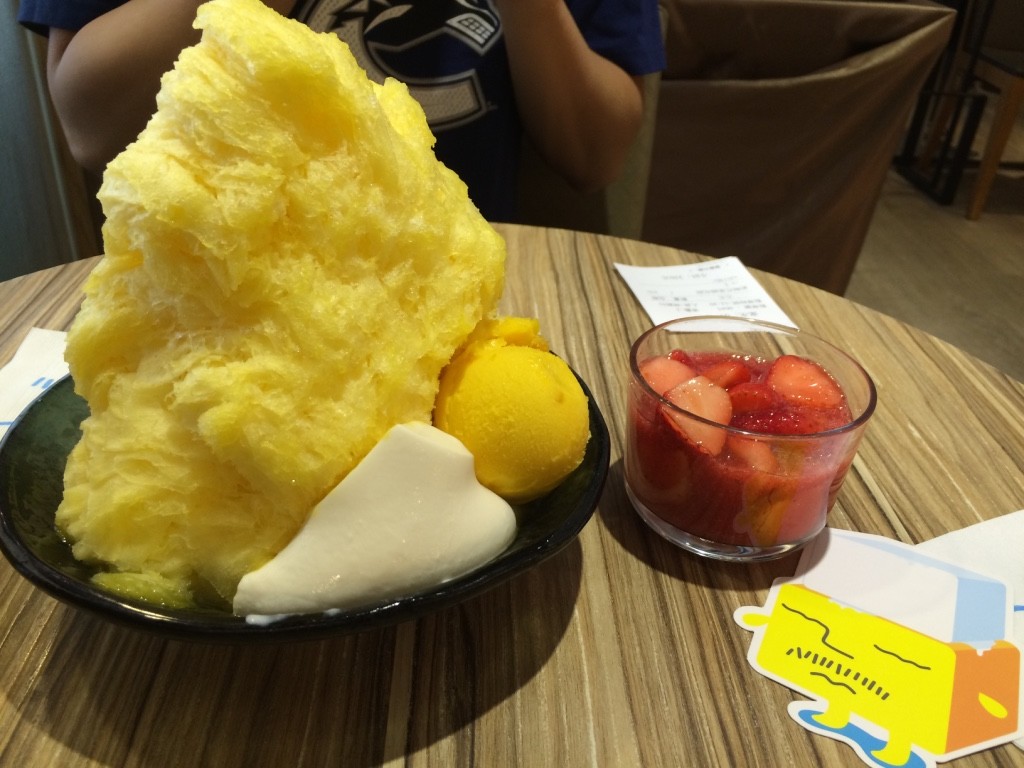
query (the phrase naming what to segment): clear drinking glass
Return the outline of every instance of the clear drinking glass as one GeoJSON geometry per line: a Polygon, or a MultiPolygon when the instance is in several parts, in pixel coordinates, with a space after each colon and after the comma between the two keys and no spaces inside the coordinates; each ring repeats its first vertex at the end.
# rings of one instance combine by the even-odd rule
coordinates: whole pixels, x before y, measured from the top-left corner
{"type": "MultiPolygon", "coordinates": [[[[651,528],[669,541],[700,555],[727,560],[749,561],[775,558],[799,548],[822,530],[877,402],[873,381],[856,361],[838,348],[805,332],[765,322],[729,317],[695,317],[670,321],[646,331],[631,348],[625,457],[625,486],[633,506],[651,528]],[[784,355],[814,361],[826,371],[846,396],[842,419],[824,430],[805,434],[772,434],[765,425],[734,427],[710,421],[676,404],[652,388],[641,371],[653,357],[708,360],[712,354],[723,360],[736,360],[763,373],[771,362],[784,355]]],[[[744,406],[731,389],[726,389],[739,408],[744,406]]]]}

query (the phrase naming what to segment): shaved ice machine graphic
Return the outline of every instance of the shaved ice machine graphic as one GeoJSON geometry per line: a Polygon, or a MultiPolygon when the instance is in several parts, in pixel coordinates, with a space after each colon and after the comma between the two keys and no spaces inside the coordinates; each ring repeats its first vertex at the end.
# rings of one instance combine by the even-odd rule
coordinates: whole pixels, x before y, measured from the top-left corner
{"type": "Polygon", "coordinates": [[[734,612],[737,623],[754,633],[747,659],[756,670],[814,700],[791,703],[789,713],[807,729],[848,743],[869,766],[928,766],[1014,739],[1021,734],[1021,652],[1011,637],[1013,602],[1005,583],[920,553],[912,547],[881,537],[829,529],[806,547],[794,577],[776,580],[763,608],[743,607],[734,612]]]}

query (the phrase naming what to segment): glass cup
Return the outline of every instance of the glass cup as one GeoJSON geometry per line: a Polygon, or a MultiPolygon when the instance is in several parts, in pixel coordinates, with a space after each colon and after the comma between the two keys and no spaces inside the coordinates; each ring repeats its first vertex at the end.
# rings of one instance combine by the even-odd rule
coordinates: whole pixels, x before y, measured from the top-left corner
{"type": "MultiPolygon", "coordinates": [[[[783,556],[815,537],[824,527],[877,400],[873,381],[856,361],[836,347],[805,332],[769,323],[740,318],[703,316],[675,320],[653,327],[637,339],[631,348],[625,456],[625,486],[632,504],[644,521],[661,536],[691,552],[716,559],[740,561],[765,560],[783,556]],[[805,434],[772,434],[778,427],[748,419],[743,429],[703,418],[679,404],[689,402],[673,392],[666,397],[654,389],[641,371],[654,378],[646,361],[673,356],[678,360],[709,360],[712,353],[722,360],[744,361],[762,377],[771,362],[783,355],[794,355],[819,364],[841,388],[846,404],[826,428],[805,434]]],[[[736,395],[735,383],[715,374],[737,415],[748,408],[736,395]]],[[[817,420],[817,405],[796,401],[798,414],[785,417],[791,421],[805,413],[817,420]]],[[[714,391],[703,400],[721,406],[723,393],[714,391]]],[[[768,389],[778,393],[777,378],[768,389]]],[[[704,405],[690,405],[693,410],[705,411],[704,405]]]]}

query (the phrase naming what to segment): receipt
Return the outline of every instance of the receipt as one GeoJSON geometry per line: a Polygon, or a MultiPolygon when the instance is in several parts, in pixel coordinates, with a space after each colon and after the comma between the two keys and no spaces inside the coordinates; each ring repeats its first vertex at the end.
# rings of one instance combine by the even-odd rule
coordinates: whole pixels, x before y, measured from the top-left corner
{"type": "Polygon", "coordinates": [[[642,267],[620,264],[614,265],[655,325],[674,319],[702,315],[726,315],[771,322],[793,328],[797,327],[737,257],[726,257],[695,264],[656,267],[642,267]]]}

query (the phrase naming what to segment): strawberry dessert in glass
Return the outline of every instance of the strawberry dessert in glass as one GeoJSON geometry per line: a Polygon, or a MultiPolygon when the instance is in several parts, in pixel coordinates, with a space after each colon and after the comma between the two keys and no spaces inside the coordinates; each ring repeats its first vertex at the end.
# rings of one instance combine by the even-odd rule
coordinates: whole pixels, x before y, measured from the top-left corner
{"type": "Polygon", "coordinates": [[[802,546],[822,530],[876,403],[875,385],[857,361],[827,342],[792,328],[732,317],[696,317],[671,321],[650,329],[635,342],[631,351],[625,458],[625,485],[632,504],[648,525],[668,540],[695,553],[725,560],[759,560],[779,557],[802,546]]]}

